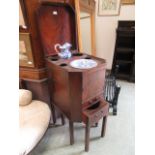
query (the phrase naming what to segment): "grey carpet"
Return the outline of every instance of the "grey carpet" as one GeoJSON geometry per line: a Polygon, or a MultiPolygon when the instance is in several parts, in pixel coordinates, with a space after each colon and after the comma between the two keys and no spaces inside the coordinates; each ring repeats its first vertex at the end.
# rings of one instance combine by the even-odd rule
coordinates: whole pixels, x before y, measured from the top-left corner
{"type": "MultiPolygon", "coordinates": [[[[74,126],[75,130],[74,132],[75,138],[75,144],[71,146],[70,144],[69,146],[69,133],[68,124],[67,120],[65,126],[60,126],[53,128],[48,129],[47,133],[46,134],[37,147],[32,151],[31,155],[134,155],[134,103],[135,93],[134,89],[135,85],[133,83],[129,83],[124,81],[118,81],[117,83],[121,86],[121,90],[118,102],[118,112],[117,116],[115,116],[109,115],[107,122],[107,125],[106,134],[104,138],[100,138],[102,121],[99,122],[99,126],[96,128],[91,128],[90,137],[90,149],[88,153],[84,152],[84,126],[81,122],[81,124],[76,123],[74,126]]],[[[60,120],[58,120],[58,123],[61,124],[60,120]]]]}

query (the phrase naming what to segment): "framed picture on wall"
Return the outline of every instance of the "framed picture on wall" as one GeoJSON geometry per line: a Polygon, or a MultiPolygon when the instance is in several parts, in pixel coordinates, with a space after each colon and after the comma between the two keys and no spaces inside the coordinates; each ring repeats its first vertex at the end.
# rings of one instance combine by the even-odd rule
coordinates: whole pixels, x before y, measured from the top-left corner
{"type": "Polygon", "coordinates": [[[126,5],[128,5],[135,4],[135,0],[121,0],[121,4],[126,5]]]}
{"type": "Polygon", "coordinates": [[[28,33],[19,33],[19,62],[20,66],[33,67],[34,67],[34,65],[32,51],[30,36],[30,34],[28,33]]]}
{"type": "Polygon", "coordinates": [[[119,15],[120,11],[120,4],[121,0],[99,0],[98,13],[98,15],[105,16],[119,15]]]}

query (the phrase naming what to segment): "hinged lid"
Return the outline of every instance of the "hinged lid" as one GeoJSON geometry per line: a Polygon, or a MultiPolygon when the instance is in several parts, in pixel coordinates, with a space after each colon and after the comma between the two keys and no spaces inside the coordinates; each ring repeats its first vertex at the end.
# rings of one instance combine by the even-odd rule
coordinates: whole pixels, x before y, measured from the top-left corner
{"type": "Polygon", "coordinates": [[[70,49],[77,49],[77,31],[76,26],[75,13],[73,9],[69,4],[63,3],[43,3],[37,11],[37,16],[39,31],[45,56],[55,55],[56,53],[56,51],[54,49],[55,44],[59,43],[60,44],[62,45],[63,44],[66,42],[68,42],[72,44],[72,48],[70,49]]]}

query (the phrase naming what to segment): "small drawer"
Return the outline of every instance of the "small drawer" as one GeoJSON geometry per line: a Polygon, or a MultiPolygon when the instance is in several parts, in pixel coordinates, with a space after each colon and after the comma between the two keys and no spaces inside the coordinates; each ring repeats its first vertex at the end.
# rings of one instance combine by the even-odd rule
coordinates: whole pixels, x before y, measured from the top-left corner
{"type": "Polygon", "coordinates": [[[104,111],[102,110],[99,111],[93,115],[90,119],[91,124],[93,124],[99,121],[104,115],[104,111]]]}
{"type": "Polygon", "coordinates": [[[108,115],[109,111],[109,103],[105,102],[107,101],[101,100],[99,101],[99,105],[92,109],[88,107],[87,109],[83,109],[83,122],[86,123],[87,121],[88,118],[89,120],[91,125],[92,124],[97,123],[101,118],[108,115]]]}

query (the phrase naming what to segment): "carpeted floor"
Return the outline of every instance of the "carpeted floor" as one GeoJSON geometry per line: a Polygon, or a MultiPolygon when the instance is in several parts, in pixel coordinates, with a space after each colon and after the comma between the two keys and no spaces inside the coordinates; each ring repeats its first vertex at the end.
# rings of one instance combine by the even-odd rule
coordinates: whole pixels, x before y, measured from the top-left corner
{"type": "MultiPolygon", "coordinates": [[[[69,146],[69,134],[68,123],[66,120],[66,125],[48,129],[47,133],[46,134],[39,144],[33,151],[30,155],[134,155],[134,119],[134,107],[135,107],[134,103],[135,93],[134,89],[135,85],[133,83],[129,83],[124,81],[118,81],[118,84],[121,85],[121,90],[118,103],[118,112],[117,116],[115,116],[109,115],[107,122],[107,125],[106,134],[104,138],[100,138],[101,128],[102,121],[100,121],[99,126],[96,128],[91,128],[90,137],[90,150],[88,153],[84,152],[84,126],[81,122],[81,124],[76,123],[74,126],[75,130],[74,132],[75,136],[75,144],[71,146],[70,144],[69,146]]],[[[58,120],[58,123],[60,123],[60,120],[58,120]]]]}

